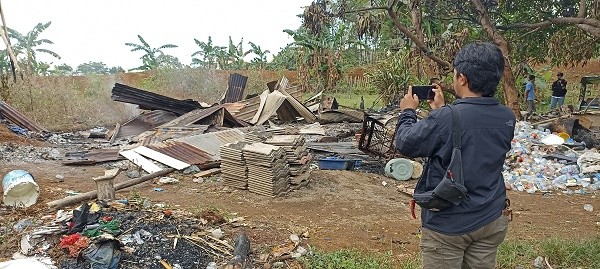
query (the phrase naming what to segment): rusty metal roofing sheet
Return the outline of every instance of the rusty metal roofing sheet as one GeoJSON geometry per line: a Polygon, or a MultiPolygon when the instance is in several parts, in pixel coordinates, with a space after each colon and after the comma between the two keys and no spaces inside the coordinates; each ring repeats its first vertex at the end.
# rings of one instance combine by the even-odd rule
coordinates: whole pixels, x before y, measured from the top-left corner
{"type": "Polygon", "coordinates": [[[189,100],[179,100],[154,93],[132,87],[119,83],[115,83],[114,87],[113,87],[111,96],[112,100],[129,103],[136,104],[142,109],[151,110],[161,110],[173,112],[178,115],[182,115],[188,112],[202,107],[197,101],[189,100]]]}
{"type": "Polygon", "coordinates": [[[66,165],[75,165],[92,164],[110,161],[114,161],[124,159],[123,157],[119,155],[119,149],[95,149],[97,150],[86,151],[72,152],[66,153],[64,158],[62,159],[62,163],[66,165]]]}
{"type": "Polygon", "coordinates": [[[348,122],[352,122],[356,123],[363,122],[365,115],[364,111],[356,110],[349,110],[346,109],[342,110],[330,110],[321,112],[319,119],[319,123],[335,123],[348,122]]]}
{"type": "Polygon", "coordinates": [[[193,135],[203,134],[208,130],[209,126],[207,125],[190,125],[192,126],[180,127],[158,127],[153,130],[144,132],[144,133],[137,136],[137,138],[140,144],[145,146],[164,141],[193,135]]]}
{"type": "Polygon", "coordinates": [[[225,144],[230,143],[241,141],[244,139],[244,133],[237,129],[231,129],[222,131],[197,135],[176,139],[176,141],[183,142],[187,143],[205,151],[212,155],[216,156],[216,159],[220,160],[219,147],[225,144]]]}
{"type": "Polygon", "coordinates": [[[162,125],[163,126],[188,126],[192,124],[213,125],[228,127],[245,127],[249,125],[249,124],[239,120],[232,115],[229,111],[227,111],[223,105],[219,105],[204,109],[198,109],[187,113],[169,122],[162,125]]]}
{"type": "Polygon", "coordinates": [[[203,150],[189,144],[183,142],[173,141],[165,141],[165,142],[153,144],[147,147],[154,150],[189,164],[201,165],[204,164],[217,161],[215,156],[203,150]]]}
{"type": "Polygon", "coordinates": [[[121,125],[115,132],[111,140],[131,136],[135,136],[143,133],[146,131],[152,130],[157,127],[178,117],[172,112],[157,110],[143,113],[121,125]]]}
{"type": "Polygon", "coordinates": [[[248,77],[242,75],[237,73],[233,73],[235,74],[230,74],[227,91],[223,100],[221,100],[221,104],[224,103],[231,103],[240,101],[243,97],[243,93],[247,83],[248,77]]]}
{"type": "Polygon", "coordinates": [[[42,132],[47,132],[46,129],[38,125],[13,107],[3,101],[0,101],[0,114],[5,118],[11,122],[17,125],[30,131],[41,133],[42,132]]]}

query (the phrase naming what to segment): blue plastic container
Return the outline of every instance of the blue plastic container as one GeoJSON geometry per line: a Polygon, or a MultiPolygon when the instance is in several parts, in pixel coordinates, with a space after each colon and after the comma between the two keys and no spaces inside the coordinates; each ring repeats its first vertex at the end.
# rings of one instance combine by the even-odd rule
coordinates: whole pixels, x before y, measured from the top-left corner
{"type": "Polygon", "coordinates": [[[330,158],[318,159],[319,169],[324,170],[353,170],[355,166],[356,162],[356,160],[351,160],[332,158],[328,157],[330,158]]]}

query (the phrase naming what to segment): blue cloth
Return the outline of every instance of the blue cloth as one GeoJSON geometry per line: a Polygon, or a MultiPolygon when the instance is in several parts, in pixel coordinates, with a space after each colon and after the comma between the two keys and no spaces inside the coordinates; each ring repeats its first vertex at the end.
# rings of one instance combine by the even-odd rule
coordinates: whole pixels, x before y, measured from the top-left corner
{"type": "Polygon", "coordinates": [[[526,92],[525,93],[527,96],[527,100],[535,100],[535,89],[533,83],[530,81],[528,81],[525,88],[526,88],[526,92]]]}
{"type": "MultiPolygon", "coordinates": [[[[464,182],[468,192],[467,196],[460,204],[438,212],[423,209],[421,214],[422,224],[425,228],[447,235],[460,235],[474,231],[490,223],[500,217],[505,204],[506,193],[502,172],[506,154],[511,149],[511,141],[514,135],[515,117],[511,109],[499,104],[497,99],[490,97],[458,99],[453,105],[460,110],[462,123],[461,129],[462,154],[464,182]]],[[[452,149],[452,114],[450,108],[444,107],[439,109],[432,111],[428,117],[418,122],[414,110],[405,110],[401,115],[397,125],[396,147],[401,154],[410,157],[429,157],[423,173],[427,180],[426,191],[432,190],[441,181],[450,162],[452,149]]]]}

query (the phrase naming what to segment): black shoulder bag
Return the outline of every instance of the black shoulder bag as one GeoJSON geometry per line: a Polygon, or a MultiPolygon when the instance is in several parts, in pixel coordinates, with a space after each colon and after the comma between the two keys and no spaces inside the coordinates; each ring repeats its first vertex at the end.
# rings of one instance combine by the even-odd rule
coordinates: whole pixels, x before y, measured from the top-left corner
{"type": "Polygon", "coordinates": [[[449,106],[452,112],[453,130],[452,128],[453,149],[450,163],[443,179],[433,190],[426,191],[427,175],[424,173],[417,183],[414,193],[413,198],[414,203],[418,204],[421,208],[433,211],[440,211],[448,208],[453,205],[458,205],[466,197],[467,191],[466,187],[464,186],[461,153],[461,122],[459,110],[456,108],[452,109],[452,106],[449,106]]]}

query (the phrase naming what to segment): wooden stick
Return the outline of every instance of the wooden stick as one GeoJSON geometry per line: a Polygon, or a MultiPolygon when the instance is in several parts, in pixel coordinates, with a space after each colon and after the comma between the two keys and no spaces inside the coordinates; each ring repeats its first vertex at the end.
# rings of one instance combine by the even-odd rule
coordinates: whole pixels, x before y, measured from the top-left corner
{"type": "Polygon", "coordinates": [[[541,121],[534,123],[532,123],[532,126],[534,126],[542,124],[551,122],[556,120],[570,117],[570,115],[566,115],[558,117],[557,117],[541,121]]]}
{"type": "MultiPolygon", "coordinates": [[[[88,192],[84,193],[78,195],[57,200],[46,203],[49,207],[56,209],[71,205],[77,203],[87,200],[94,199],[98,196],[98,190],[88,192]]],[[[114,185],[114,190],[119,190],[127,188],[144,182],[154,178],[168,174],[176,170],[173,168],[168,168],[163,170],[147,175],[137,178],[125,181],[114,185]]]]}
{"type": "Polygon", "coordinates": [[[204,247],[200,245],[193,240],[189,238],[184,237],[182,238],[186,239],[192,244],[202,249],[207,252],[209,252],[216,256],[223,257],[223,255],[217,253],[210,249],[204,247]]]}

